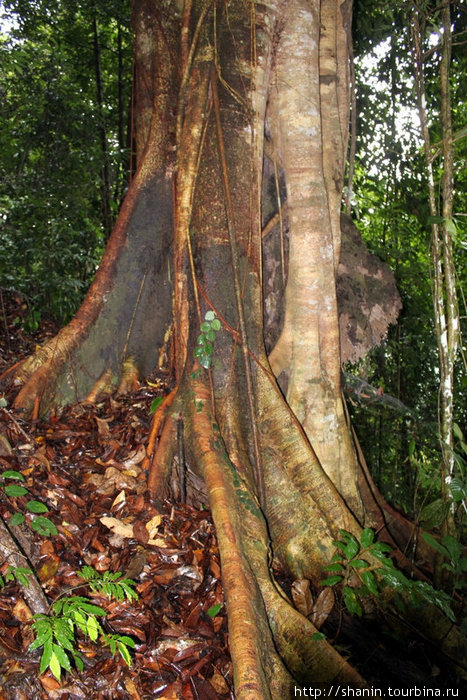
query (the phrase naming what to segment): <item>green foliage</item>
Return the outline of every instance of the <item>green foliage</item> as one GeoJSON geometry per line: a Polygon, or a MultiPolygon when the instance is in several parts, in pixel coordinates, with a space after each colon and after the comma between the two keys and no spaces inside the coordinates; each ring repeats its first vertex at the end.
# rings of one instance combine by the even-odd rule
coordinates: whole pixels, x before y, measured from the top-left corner
{"type": "Polygon", "coordinates": [[[461,589],[467,586],[464,575],[467,571],[467,557],[463,557],[463,548],[461,543],[455,538],[450,535],[446,535],[439,541],[429,533],[423,532],[422,536],[425,541],[445,558],[447,562],[443,563],[442,567],[451,573],[454,579],[454,588],[461,589]]]}
{"type": "Polygon", "coordinates": [[[103,173],[105,167],[109,175],[111,218],[115,218],[126,184],[128,153],[125,142],[126,112],[129,102],[131,75],[131,41],[129,25],[129,2],[77,3],[72,0],[47,3],[30,3],[15,0],[2,3],[12,20],[10,37],[0,35],[0,61],[2,68],[0,91],[2,110],[0,125],[0,286],[22,292],[28,305],[22,324],[28,332],[36,331],[42,315],[47,314],[62,322],[68,320],[77,308],[96,269],[109,231],[103,215],[104,206],[103,173]],[[99,105],[96,84],[96,61],[93,30],[94,16],[97,22],[103,102],[99,105]],[[106,135],[106,150],[102,146],[102,133],[106,135]]]}
{"type": "Polygon", "coordinates": [[[97,641],[99,634],[103,634],[103,630],[96,616],[106,616],[106,611],[90,602],[88,598],[77,596],[59,599],[52,604],[50,615],[39,614],[34,616],[32,627],[35,634],[35,640],[30,646],[30,650],[38,649],[43,646],[40,667],[40,673],[44,673],[49,668],[55,677],[60,681],[62,669],[71,673],[71,660],[79,670],[83,670],[84,666],[81,657],[77,652],[75,635],[78,628],[85,637],[89,637],[93,642],[97,641]]]}
{"type": "Polygon", "coordinates": [[[32,570],[26,567],[17,567],[9,565],[7,570],[3,576],[0,575],[0,588],[4,588],[5,584],[14,581],[25,587],[29,587],[29,581],[28,577],[33,575],[32,570]]]}
{"type": "Polygon", "coordinates": [[[84,566],[78,573],[88,584],[92,591],[104,594],[109,598],[114,598],[117,600],[122,600],[126,597],[129,601],[138,599],[138,594],[132,589],[136,584],[132,579],[121,579],[121,572],[114,573],[107,571],[102,573],[90,566],[84,566]]]}
{"type": "Polygon", "coordinates": [[[135,642],[129,637],[125,635],[111,634],[106,634],[103,639],[104,646],[109,646],[111,652],[114,656],[118,652],[128,666],[131,666],[131,656],[128,647],[135,649],[135,642]]]}
{"type": "Polygon", "coordinates": [[[208,310],[205,315],[205,319],[200,328],[200,333],[197,339],[196,347],[194,351],[194,356],[198,359],[201,366],[207,369],[211,366],[213,347],[217,332],[221,329],[221,324],[214,311],[208,310]]]}
{"type": "MultiPolygon", "coordinates": [[[[411,412],[402,416],[382,402],[350,406],[353,422],[374,479],[387,500],[416,519],[423,508],[441,498],[440,464],[441,458],[438,431],[438,355],[434,330],[431,276],[430,222],[444,222],[443,217],[430,218],[424,160],[413,82],[409,5],[386,2],[376,6],[368,0],[354,2],[353,24],[354,48],[356,57],[357,149],[352,197],[353,212],[368,248],[392,267],[403,304],[397,327],[390,328],[387,341],[350,371],[402,402],[411,412]],[[410,444],[416,449],[410,455],[410,444]]],[[[454,245],[454,253],[461,300],[467,280],[465,263],[467,194],[467,140],[464,132],[467,121],[467,95],[464,77],[467,66],[467,59],[460,40],[456,40],[455,33],[465,31],[465,15],[456,4],[451,4],[454,37],[450,82],[454,139],[454,216],[447,223],[454,245]]],[[[433,157],[435,184],[438,189],[441,174],[438,64],[441,57],[435,45],[439,38],[439,6],[422,4],[426,23],[425,29],[426,97],[433,157]]],[[[467,424],[467,372],[465,362],[458,361],[455,374],[455,418],[459,425],[467,424]]],[[[461,512],[459,508],[456,523],[461,531],[461,512]]],[[[442,520],[446,515],[438,511],[435,518],[442,520]]],[[[439,186],[439,206],[443,200],[439,186]]]]}
{"type": "MultiPolygon", "coordinates": [[[[89,598],[81,596],[62,597],[53,603],[49,615],[40,614],[34,616],[33,628],[36,640],[30,645],[30,650],[43,648],[40,666],[40,674],[49,669],[60,682],[62,671],[72,672],[72,663],[80,672],[84,667],[81,657],[77,650],[78,643],[76,636],[78,631],[95,643],[100,639],[104,646],[109,646],[112,654],[119,653],[127,665],[131,665],[130,649],[134,649],[135,643],[129,636],[105,633],[98,618],[104,617],[107,613],[103,608],[91,602],[89,598]]],[[[139,598],[133,589],[136,584],[132,579],[121,579],[121,574],[108,572],[99,573],[93,567],[85,566],[79,573],[93,591],[106,594],[109,598],[135,600],[139,598]]]]}
{"type": "Polygon", "coordinates": [[[368,528],[362,531],[360,541],[351,533],[344,530],[339,530],[340,540],[333,541],[336,551],[332,558],[332,563],[326,566],[325,570],[335,574],[321,581],[322,586],[341,586],[344,604],[349,613],[361,616],[363,611],[361,600],[368,595],[379,597],[385,585],[394,589],[396,593],[406,593],[415,604],[420,600],[438,606],[450,620],[455,622],[456,618],[450,606],[450,598],[446,593],[433,589],[428,583],[409,579],[395,567],[393,561],[386,555],[392,550],[389,545],[374,540],[374,532],[368,528]],[[378,560],[378,565],[368,562],[368,558],[378,560]],[[360,579],[361,584],[358,588],[355,584],[355,578],[360,579]]]}
{"type": "MultiPolygon", "coordinates": [[[[24,511],[36,515],[28,520],[30,527],[39,534],[46,537],[57,535],[57,529],[54,523],[48,518],[40,515],[49,511],[48,507],[42,502],[35,500],[28,500],[24,506],[24,511]]],[[[28,488],[19,484],[13,483],[2,484],[2,488],[6,496],[13,499],[20,498],[29,493],[28,488]]],[[[24,476],[19,472],[15,470],[5,470],[0,475],[0,482],[4,482],[7,480],[25,482],[24,476]]],[[[13,527],[25,523],[27,519],[24,512],[19,510],[10,517],[9,525],[13,527]]],[[[16,508],[18,503],[14,503],[16,508]]]]}

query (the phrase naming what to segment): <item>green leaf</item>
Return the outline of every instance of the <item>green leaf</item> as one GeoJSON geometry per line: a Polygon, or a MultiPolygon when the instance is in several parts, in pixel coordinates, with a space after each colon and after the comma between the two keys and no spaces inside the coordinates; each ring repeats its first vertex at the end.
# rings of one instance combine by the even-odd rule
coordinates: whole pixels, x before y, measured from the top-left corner
{"type": "Polygon", "coordinates": [[[368,547],[373,543],[374,539],[374,532],[373,530],[369,528],[365,528],[364,530],[363,528],[361,535],[360,540],[362,548],[366,548],[368,547]]]}
{"type": "Polygon", "coordinates": [[[369,563],[364,560],[360,559],[354,559],[349,562],[349,566],[355,568],[359,568],[359,569],[363,568],[367,568],[370,566],[369,563]]]}
{"type": "Polygon", "coordinates": [[[31,521],[31,528],[40,534],[47,537],[53,535],[57,535],[58,533],[57,529],[54,523],[47,518],[42,516],[38,516],[31,521]]]}
{"type": "Polygon", "coordinates": [[[374,595],[378,595],[379,592],[374,574],[370,571],[365,571],[360,574],[363,582],[368,590],[374,595]]]}
{"type": "Polygon", "coordinates": [[[68,656],[62,647],[56,644],[53,644],[53,652],[56,656],[58,660],[61,667],[70,673],[72,671],[70,661],[68,656]]]}
{"type": "Polygon", "coordinates": [[[15,484],[11,484],[4,487],[4,490],[7,496],[12,497],[20,497],[28,493],[28,489],[22,486],[20,486],[15,484]]]}
{"type": "Polygon", "coordinates": [[[87,633],[91,640],[95,642],[97,639],[101,628],[98,622],[94,616],[90,616],[87,621],[87,633]]]}
{"type": "Polygon", "coordinates": [[[347,609],[350,614],[355,614],[361,616],[363,611],[360,603],[355,592],[352,588],[346,586],[343,590],[343,596],[345,605],[347,609]]]}
{"type": "Polygon", "coordinates": [[[50,625],[44,629],[41,629],[40,634],[35,626],[35,623],[33,623],[33,628],[36,634],[36,639],[29,645],[29,650],[34,650],[42,646],[44,646],[47,641],[52,639],[52,626],[50,625]]]}
{"type": "Polygon", "coordinates": [[[214,618],[220,611],[222,607],[222,606],[221,602],[210,607],[207,611],[208,616],[212,618],[214,618]]]}
{"type": "Polygon", "coordinates": [[[450,597],[442,591],[436,590],[426,582],[422,581],[413,581],[411,586],[412,590],[418,594],[424,599],[440,608],[445,615],[453,622],[456,622],[456,617],[450,606],[450,597]]]}
{"type": "Polygon", "coordinates": [[[332,557],[330,561],[334,563],[339,562],[343,564],[342,558],[342,554],[338,552],[336,552],[332,557]]]}
{"type": "Polygon", "coordinates": [[[32,500],[27,502],[26,507],[27,510],[34,513],[41,513],[48,512],[49,509],[47,507],[44,503],[34,500],[32,500]]]}
{"type": "Polygon", "coordinates": [[[212,330],[211,330],[206,333],[206,339],[210,341],[214,341],[216,337],[216,333],[212,330]]]}
{"type": "Polygon", "coordinates": [[[326,571],[333,572],[338,572],[342,571],[344,567],[342,563],[331,563],[333,564],[326,565],[324,568],[326,571]]]}
{"type": "Polygon", "coordinates": [[[22,513],[18,512],[12,515],[8,523],[12,526],[20,525],[24,523],[25,521],[25,517],[22,513]]]}
{"type": "Polygon", "coordinates": [[[216,315],[214,311],[212,310],[208,310],[205,314],[205,320],[208,321],[213,321],[216,319],[216,315]]]}
{"type": "Polygon", "coordinates": [[[133,649],[136,647],[134,640],[131,637],[124,635],[121,636],[118,636],[118,641],[119,641],[133,649]]]}
{"type": "Polygon", "coordinates": [[[406,588],[408,581],[405,577],[401,572],[394,568],[395,569],[383,569],[379,571],[380,577],[385,581],[387,585],[397,589],[406,588]]]}
{"type": "Polygon", "coordinates": [[[73,610],[71,614],[73,620],[82,632],[85,634],[87,633],[87,617],[77,610],[73,610]]]}
{"type": "Polygon", "coordinates": [[[425,527],[432,529],[441,525],[445,519],[449,511],[450,506],[449,503],[445,503],[442,499],[436,499],[436,500],[424,507],[421,512],[419,517],[420,521],[424,523],[425,527]]]}
{"type": "Polygon", "coordinates": [[[20,571],[16,571],[15,573],[15,577],[20,584],[24,587],[29,587],[30,582],[28,576],[33,574],[30,570],[28,575],[20,571]]]}
{"type": "Polygon", "coordinates": [[[52,652],[48,665],[51,671],[58,681],[60,681],[61,673],[61,667],[60,662],[55,653],[56,652],[52,652]]]}
{"type": "Polygon", "coordinates": [[[73,654],[73,659],[75,663],[77,669],[81,672],[84,670],[84,665],[82,659],[78,654],[74,653],[73,654]]]}
{"type": "Polygon", "coordinates": [[[427,224],[430,225],[435,224],[439,224],[443,223],[444,219],[443,217],[438,215],[433,215],[435,216],[429,216],[427,219],[427,224]]]}
{"type": "Polygon", "coordinates": [[[43,645],[43,651],[40,664],[39,672],[40,674],[44,673],[49,666],[52,655],[52,639],[46,639],[43,645]]]}
{"type": "Polygon", "coordinates": [[[456,438],[461,441],[465,440],[464,439],[463,433],[458,424],[457,423],[453,423],[453,433],[456,438]]]}
{"type": "Polygon", "coordinates": [[[199,360],[202,367],[203,367],[206,369],[208,369],[210,367],[211,363],[211,359],[209,356],[205,355],[203,355],[199,360]]]}
{"type": "Polygon", "coordinates": [[[353,540],[349,541],[345,548],[344,553],[348,560],[350,560],[357,555],[360,549],[360,547],[358,541],[354,538],[353,540]]]}
{"type": "Polygon", "coordinates": [[[79,576],[89,581],[90,580],[99,577],[100,573],[96,571],[94,567],[88,566],[83,566],[81,570],[77,572],[79,576]]]}
{"type": "Polygon", "coordinates": [[[211,323],[211,327],[213,331],[219,331],[221,328],[221,323],[219,319],[217,318],[215,318],[211,323]]]}
{"type": "Polygon", "coordinates": [[[458,477],[453,477],[449,485],[452,497],[455,502],[459,502],[467,498],[467,487],[465,483],[458,477]]]}
{"type": "Polygon", "coordinates": [[[449,553],[449,557],[452,562],[457,563],[461,558],[463,549],[461,543],[455,538],[450,535],[447,535],[442,538],[442,544],[445,546],[449,553]]]}
{"type": "Polygon", "coordinates": [[[117,646],[120,654],[123,659],[127,665],[128,666],[130,667],[132,662],[130,653],[126,645],[124,644],[119,640],[117,640],[117,646]]]}
{"type": "Polygon", "coordinates": [[[25,481],[25,477],[19,472],[15,470],[6,470],[0,474],[1,477],[6,479],[6,478],[19,480],[23,482],[25,481]]]}
{"type": "Polygon", "coordinates": [[[455,242],[457,238],[457,229],[455,224],[453,220],[452,219],[446,218],[444,221],[445,228],[446,230],[450,235],[453,239],[455,242]]]}
{"type": "Polygon", "coordinates": [[[150,406],[149,412],[150,414],[154,413],[159,406],[163,401],[164,397],[160,396],[161,397],[156,397],[152,402],[150,406]]]}
{"type": "Polygon", "coordinates": [[[336,549],[337,549],[341,552],[344,553],[346,544],[340,541],[334,540],[332,543],[336,549]]]}
{"type": "Polygon", "coordinates": [[[446,558],[449,559],[449,551],[440,543],[429,533],[423,531],[422,537],[426,543],[440,553],[446,558]]]}
{"type": "Polygon", "coordinates": [[[337,576],[332,576],[321,580],[320,585],[323,586],[333,586],[339,583],[343,580],[343,576],[341,576],[335,575],[337,576]]]}
{"type": "Polygon", "coordinates": [[[79,601],[79,610],[87,613],[91,615],[106,616],[107,612],[101,607],[88,602],[88,599],[84,599],[84,602],[79,601]]]}
{"type": "Polygon", "coordinates": [[[205,321],[205,322],[202,323],[200,327],[201,332],[205,334],[206,333],[211,330],[211,325],[210,323],[205,321]]]}
{"type": "Polygon", "coordinates": [[[318,641],[326,639],[326,635],[324,633],[320,632],[317,632],[313,633],[312,637],[311,637],[313,641],[318,641]]]}

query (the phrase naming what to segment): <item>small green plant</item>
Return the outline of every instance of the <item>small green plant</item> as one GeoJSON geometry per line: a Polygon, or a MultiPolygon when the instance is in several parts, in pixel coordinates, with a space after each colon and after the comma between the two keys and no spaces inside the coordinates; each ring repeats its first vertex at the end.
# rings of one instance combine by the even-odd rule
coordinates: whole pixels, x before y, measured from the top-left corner
{"type": "Polygon", "coordinates": [[[391,559],[386,555],[391,551],[391,547],[387,544],[375,541],[373,530],[367,528],[362,530],[360,541],[352,534],[344,530],[339,530],[340,540],[333,541],[336,551],[332,558],[332,562],[324,568],[333,575],[320,582],[325,586],[334,586],[341,585],[344,603],[350,614],[362,615],[361,599],[367,595],[379,596],[384,586],[389,586],[399,593],[406,592],[415,603],[419,598],[439,607],[450,620],[455,622],[455,616],[450,606],[450,598],[446,593],[434,589],[426,582],[408,579],[402,572],[397,569],[391,559]],[[361,587],[350,586],[351,581],[356,575],[361,581],[361,587]],[[365,557],[378,560],[380,565],[368,563],[365,557]]]}
{"type": "Polygon", "coordinates": [[[200,330],[201,331],[197,339],[196,347],[193,355],[198,359],[201,366],[207,369],[211,366],[212,355],[213,351],[213,344],[212,344],[216,337],[216,333],[221,329],[221,324],[214,311],[208,310],[205,315],[205,319],[203,323],[201,323],[200,330]]]}
{"type": "Polygon", "coordinates": [[[28,577],[33,575],[32,570],[26,567],[16,567],[10,565],[7,569],[3,576],[0,574],[0,588],[2,588],[8,583],[16,580],[19,584],[25,587],[29,587],[29,581],[28,577]]]}
{"type": "Polygon", "coordinates": [[[129,601],[138,599],[138,595],[132,588],[137,584],[131,579],[123,579],[121,572],[114,573],[107,571],[102,573],[90,566],[84,566],[78,573],[88,584],[92,591],[104,594],[109,598],[114,598],[120,601],[126,597],[129,601]]]}
{"type": "MultiPolygon", "coordinates": [[[[100,639],[104,646],[109,646],[112,654],[119,653],[127,665],[131,665],[130,649],[134,649],[135,643],[129,636],[105,633],[98,618],[107,615],[106,611],[86,597],[80,596],[62,597],[53,603],[49,615],[40,614],[34,616],[33,628],[36,637],[29,650],[43,648],[40,666],[40,674],[49,669],[60,682],[62,670],[72,672],[72,661],[78,670],[83,671],[83,660],[76,650],[76,634],[79,630],[84,636],[94,642],[100,639]]],[[[102,593],[110,598],[134,600],[139,598],[133,587],[137,584],[131,579],[121,579],[121,573],[99,572],[92,567],[85,566],[78,574],[88,583],[92,591],[102,593]]]]}
{"type": "Polygon", "coordinates": [[[77,628],[87,637],[95,642],[103,631],[97,616],[106,616],[106,611],[100,607],[91,603],[88,598],[77,596],[60,599],[54,602],[49,615],[41,614],[35,615],[32,625],[36,637],[29,650],[37,649],[43,647],[40,665],[40,673],[44,673],[48,667],[59,682],[62,669],[71,672],[71,659],[81,672],[84,668],[82,658],[76,651],[76,643],[75,636],[77,628]]]}
{"type": "MultiPolygon", "coordinates": [[[[28,500],[25,506],[25,510],[36,515],[29,522],[31,528],[43,536],[48,537],[52,535],[57,535],[57,529],[54,523],[42,514],[49,511],[46,505],[40,501],[34,500],[28,500]]],[[[10,498],[18,498],[28,494],[28,488],[18,483],[2,483],[4,493],[10,498]]],[[[1,481],[20,482],[25,482],[24,475],[15,470],[6,470],[0,474],[1,481]]],[[[26,520],[24,513],[18,511],[11,516],[9,523],[10,526],[15,526],[23,524],[26,520]]]]}

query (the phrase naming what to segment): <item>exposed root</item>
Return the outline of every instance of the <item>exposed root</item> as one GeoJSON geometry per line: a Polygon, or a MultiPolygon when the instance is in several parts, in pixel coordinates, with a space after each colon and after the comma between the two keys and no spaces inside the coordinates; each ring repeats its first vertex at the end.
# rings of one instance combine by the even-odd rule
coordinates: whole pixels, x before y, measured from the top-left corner
{"type": "Polygon", "coordinates": [[[166,417],[162,429],[157,450],[153,455],[151,459],[148,477],[148,490],[152,498],[161,498],[165,493],[170,474],[172,464],[172,460],[175,453],[177,430],[177,422],[174,416],[171,414],[166,417]]]}
{"type": "Polygon", "coordinates": [[[233,657],[236,693],[238,698],[287,698],[294,682],[293,677],[304,682],[309,680],[330,681],[336,679],[364,684],[360,675],[325,641],[317,642],[311,639],[316,628],[296,610],[274,584],[268,564],[270,557],[267,527],[254,492],[254,487],[236,468],[229,459],[221,439],[214,429],[214,420],[210,412],[209,387],[198,380],[193,383],[196,403],[204,408],[199,412],[190,401],[186,422],[192,430],[194,456],[206,482],[221,553],[223,583],[228,605],[231,652],[233,657]]]}

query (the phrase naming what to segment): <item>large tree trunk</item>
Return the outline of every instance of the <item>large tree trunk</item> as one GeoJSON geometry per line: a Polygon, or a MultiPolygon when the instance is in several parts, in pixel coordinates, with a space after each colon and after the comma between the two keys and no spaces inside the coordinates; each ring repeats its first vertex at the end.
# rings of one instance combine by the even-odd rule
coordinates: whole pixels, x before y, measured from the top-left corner
{"type": "MultiPolygon", "coordinates": [[[[293,579],[308,579],[317,586],[333,553],[339,527],[359,536],[365,513],[358,482],[358,461],[342,404],[340,380],[341,359],[336,287],[341,251],[340,203],[347,138],[349,4],[340,0],[191,1],[134,0],[133,19],[135,29],[138,168],[98,274],[76,318],[50,343],[15,372],[21,386],[16,408],[42,410],[127,384],[157,365],[157,358],[170,358],[177,389],[155,414],[161,433],[157,450],[148,446],[149,488],[154,499],[165,493],[176,447],[176,428],[182,419],[187,465],[205,481],[220,546],[237,698],[288,698],[295,682],[364,681],[326,640],[315,641],[313,624],[296,610],[274,581],[271,565],[273,558],[293,579]],[[282,289],[287,275],[282,328],[269,359],[265,349],[263,319],[263,273],[273,269],[263,255],[266,249],[282,267],[282,289]],[[264,175],[274,161],[277,186],[285,178],[288,215],[288,240],[263,249],[262,220],[265,216],[264,175]],[[195,351],[205,313],[211,309],[221,322],[208,370],[199,365],[195,351]],[[171,351],[166,347],[171,327],[171,351]]],[[[435,633],[447,647],[451,638],[444,627],[435,633]]],[[[388,319],[398,311],[395,296],[388,319]]]]}

